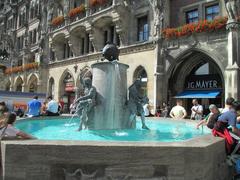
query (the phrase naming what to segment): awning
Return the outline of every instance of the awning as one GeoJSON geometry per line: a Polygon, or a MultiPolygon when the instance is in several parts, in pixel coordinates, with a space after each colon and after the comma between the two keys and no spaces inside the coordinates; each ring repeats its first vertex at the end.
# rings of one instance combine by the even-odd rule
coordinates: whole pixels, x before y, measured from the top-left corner
{"type": "Polygon", "coordinates": [[[192,98],[190,99],[195,98],[215,98],[222,92],[219,90],[210,90],[206,91],[202,90],[203,91],[199,90],[187,90],[185,91],[184,91],[176,95],[174,98],[192,98]]]}

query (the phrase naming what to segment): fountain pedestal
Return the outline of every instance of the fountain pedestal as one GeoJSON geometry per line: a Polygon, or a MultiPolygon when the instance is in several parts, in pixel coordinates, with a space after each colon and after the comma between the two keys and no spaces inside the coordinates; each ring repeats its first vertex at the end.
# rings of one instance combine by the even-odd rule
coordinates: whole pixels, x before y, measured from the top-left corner
{"type": "Polygon", "coordinates": [[[114,62],[99,62],[101,63],[96,63],[92,65],[92,69],[93,75],[92,85],[96,87],[97,93],[97,99],[96,105],[94,108],[94,113],[89,123],[89,129],[128,129],[132,126],[129,122],[129,112],[127,106],[127,70],[129,66],[125,64],[114,62]]]}

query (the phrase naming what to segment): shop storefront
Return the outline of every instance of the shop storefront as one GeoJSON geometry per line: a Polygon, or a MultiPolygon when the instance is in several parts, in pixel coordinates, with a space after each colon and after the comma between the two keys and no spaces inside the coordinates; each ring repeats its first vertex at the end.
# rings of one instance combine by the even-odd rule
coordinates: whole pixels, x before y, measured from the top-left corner
{"type": "Polygon", "coordinates": [[[208,107],[210,104],[214,104],[218,106],[218,107],[222,107],[223,104],[222,99],[223,94],[221,93],[223,92],[221,79],[219,75],[217,74],[210,74],[206,75],[191,75],[187,77],[185,82],[184,89],[184,90],[176,95],[175,98],[183,99],[184,100],[184,104],[186,108],[189,112],[192,106],[192,99],[198,99],[199,103],[204,106],[205,115],[208,111],[208,107]]]}
{"type": "Polygon", "coordinates": [[[187,111],[189,116],[191,114],[192,100],[194,99],[198,99],[199,104],[203,105],[205,115],[209,112],[208,108],[210,104],[215,104],[220,108],[224,106],[225,93],[224,80],[223,73],[214,59],[201,52],[193,51],[179,59],[179,63],[176,64],[172,70],[170,78],[168,80],[168,101],[170,102],[170,106],[174,106],[176,102],[176,99],[183,99],[183,105],[187,111]]]}

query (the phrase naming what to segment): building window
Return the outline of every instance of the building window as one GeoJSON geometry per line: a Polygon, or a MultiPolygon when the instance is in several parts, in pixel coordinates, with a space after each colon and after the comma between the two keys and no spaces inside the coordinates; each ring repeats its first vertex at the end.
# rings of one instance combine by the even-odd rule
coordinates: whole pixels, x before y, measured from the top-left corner
{"type": "Polygon", "coordinates": [[[33,35],[32,40],[32,44],[35,44],[37,39],[37,30],[35,29],[34,28],[33,33],[32,37],[33,35]]]}
{"type": "Polygon", "coordinates": [[[198,15],[198,9],[194,9],[196,10],[187,11],[186,14],[186,22],[187,24],[190,23],[198,22],[199,18],[198,20],[199,13],[198,15]]]}
{"type": "Polygon", "coordinates": [[[83,55],[85,51],[84,52],[85,48],[85,38],[81,38],[81,55],[83,55]]]}
{"type": "Polygon", "coordinates": [[[206,20],[212,20],[217,16],[219,15],[219,5],[217,4],[214,5],[206,7],[205,12],[206,20]]]}
{"type": "Polygon", "coordinates": [[[149,37],[149,29],[148,20],[147,16],[143,16],[145,17],[138,18],[138,41],[147,41],[149,37]]]}

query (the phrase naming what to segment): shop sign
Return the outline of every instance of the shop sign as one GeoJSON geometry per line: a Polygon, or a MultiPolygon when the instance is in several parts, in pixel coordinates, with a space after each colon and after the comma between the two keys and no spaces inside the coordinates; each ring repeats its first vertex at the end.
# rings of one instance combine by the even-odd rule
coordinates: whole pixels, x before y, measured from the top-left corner
{"type": "Polygon", "coordinates": [[[197,89],[206,89],[210,90],[213,89],[218,89],[222,88],[221,78],[217,75],[215,74],[211,74],[213,75],[195,75],[189,76],[186,80],[185,85],[185,89],[192,89],[190,90],[197,89]]]}

